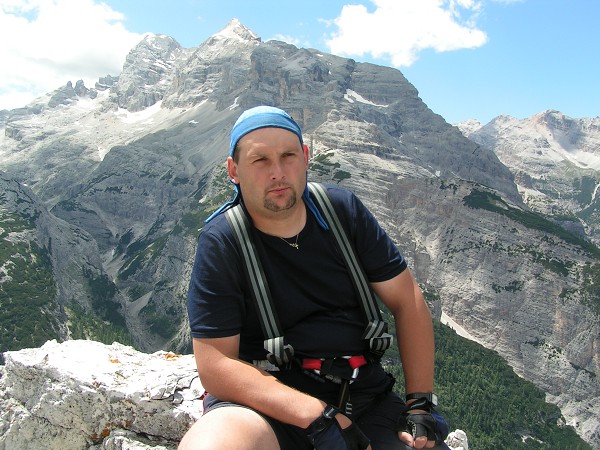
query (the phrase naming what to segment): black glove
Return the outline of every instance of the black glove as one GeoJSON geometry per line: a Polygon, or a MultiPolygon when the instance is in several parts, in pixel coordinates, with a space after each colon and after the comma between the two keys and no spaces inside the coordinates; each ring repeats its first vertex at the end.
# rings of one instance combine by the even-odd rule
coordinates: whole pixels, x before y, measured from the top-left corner
{"type": "Polygon", "coordinates": [[[449,431],[449,427],[443,417],[433,409],[431,403],[424,399],[420,399],[410,404],[405,411],[400,417],[398,421],[398,431],[405,431],[411,434],[414,438],[426,436],[428,440],[434,441],[438,444],[442,444],[444,440],[447,436],[449,431]],[[416,412],[414,413],[409,412],[416,410],[424,410],[429,412],[425,413],[416,412]]]}
{"type": "Polygon", "coordinates": [[[308,438],[316,450],[366,450],[370,443],[366,435],[353,423],[348,427],[343,430],[334,416],[340,411],[329,404],[324,410],[321,416],[311,423],[307,430],[307,434],[308,438]]]}

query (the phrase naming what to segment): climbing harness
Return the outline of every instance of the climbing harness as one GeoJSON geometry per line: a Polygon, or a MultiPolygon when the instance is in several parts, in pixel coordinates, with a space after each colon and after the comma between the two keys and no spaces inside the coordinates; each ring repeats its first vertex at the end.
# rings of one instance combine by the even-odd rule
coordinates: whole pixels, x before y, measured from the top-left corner
{"type": "MultiPolygon", "coordinates": [[[[318,183],[310,182],[307,187],[316,201],[331,229],[349,272],[367,323],[363,338],[367,343],[368,351],[365,356],[352,356],[330,359],[310,359],[300,362],[304,370],[312,370],[330,380],[341,384],[340,402],[346,403],[348,387],[358,375],[359,368],[370,360],[377,361],[392,344],[393,338],[387,331],[387,323],[382,319],[377,297],[370,287],[363,269],[342,225],[324,186],[318,183]],[[339,360],[344,360],[350,372],[344,376],[331,371],[339,360]]],[[[285,368],[295,363],[293,347],[285,341],[263,268],[250,232],[250,223],[241,205],[237,204],[224,212],[233,231],[243,257],[243,264],[247,274],[251,289],[251,295],[255,304],[264,337],[264,347],[267,352],[267,361],[256,365],[262,368],[270,367],[285,368]]]]}

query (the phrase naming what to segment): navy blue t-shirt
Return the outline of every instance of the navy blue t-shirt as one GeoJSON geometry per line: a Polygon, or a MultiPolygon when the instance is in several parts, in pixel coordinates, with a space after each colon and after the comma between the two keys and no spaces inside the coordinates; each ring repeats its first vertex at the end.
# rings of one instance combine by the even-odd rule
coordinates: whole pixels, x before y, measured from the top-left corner
{"type": "MultiPolygon", "coordinates": [[[[298,236],[298,249],[293,248],[281,239],[253,229],[253,233],[286,342],[292,345],[298,357],[330,357],[363,354],[366,347],[362,338],[366,325],[366,321],[343,258],[338,249],[332,231],[322,229],[307,209],[307,224],[298,236]]],[[[244,271],[241,253],[225,216],[221,214],[213,219],[201,230],[188,293],[188,309],[192,338],[214,338],[240,335],[240,358],[248,361],[265,358],[264,339],[244,271]]],[[[406,262],[390,239],[359,199],[351,191],[327,185],[328,194],[345,229],[358,254],[369,281],[375,282],[389,280],[406,269],[406,262]]]]}

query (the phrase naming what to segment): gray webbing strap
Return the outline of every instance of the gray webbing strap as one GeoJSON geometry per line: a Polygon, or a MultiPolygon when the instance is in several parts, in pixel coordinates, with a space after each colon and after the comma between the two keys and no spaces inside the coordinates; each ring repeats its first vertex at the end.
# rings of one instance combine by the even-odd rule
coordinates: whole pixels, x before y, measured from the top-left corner
{"type": "Polygon", "coordinates": [[[266,338],[264,342],[264,347],[267,351],[267,358],[271,363],[281,366],[291,362],[294,352],[292,346],[284,342],[284,338],[281,332],[281,327],[274,307],[266,278],[252,238],[249,233],[250,225],[242,208],[239,204],[225,211],[226,217],[233,231],[242,252],[244,265],[251,288],[251,293],[257,307],[263,333],[266,338]]]}
{"type": "Polygon", "coordinates": [[[393,336],[387,333],[387,325],[382,318],[375,293],[371,290],[361,265],[358,260],[356,253],[345,232],[329,198],[325,187],[317,183],[309,182],[308,187],[322,209],[325,217],[329,224],[345,260],[361,302],[362,307],[368,322],[363,338],[369,341],[369,348],[376,354],[381,354],[392,345],[393,336]]]}

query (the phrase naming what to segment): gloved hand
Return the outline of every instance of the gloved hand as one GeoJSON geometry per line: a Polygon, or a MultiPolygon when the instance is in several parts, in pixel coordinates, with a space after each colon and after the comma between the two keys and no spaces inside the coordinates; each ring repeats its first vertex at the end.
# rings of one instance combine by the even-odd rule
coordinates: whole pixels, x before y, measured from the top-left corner
{"type": "Polygon", "coordinates": [[[321,416],[314,421],[307,429],[307,435],[316,450],[364,450],[368,448],[370,443],[366,435],[353,423],[349,427],[342,429],[335,417],[340,411],[335,407],[328,405],[323,412],[321,416]]]}
{"type": "Polygon", "coordinates": [[[431,404],[426,399],[419,399],[408,406],[405,411],[400,417],[398,421],[398,431],[405,431],[412,435],[413,439],[420,437],[427,437],[427,441],[433,441],[442,448],[448,448],[444,443],[444,439],[448,436],[449,428],[444,418],[438,412],[434,410],[431,404]]]}

